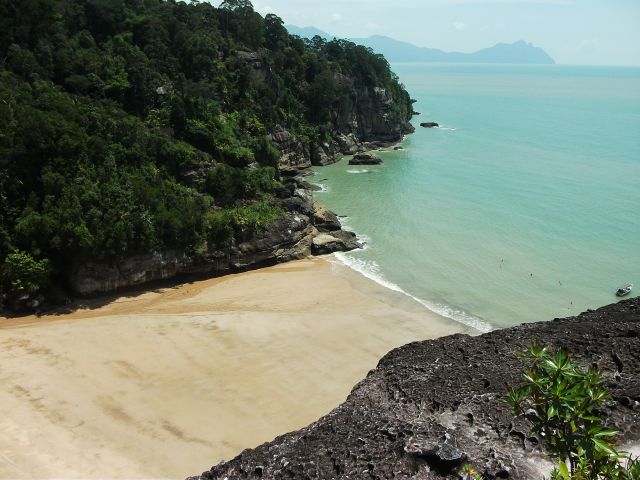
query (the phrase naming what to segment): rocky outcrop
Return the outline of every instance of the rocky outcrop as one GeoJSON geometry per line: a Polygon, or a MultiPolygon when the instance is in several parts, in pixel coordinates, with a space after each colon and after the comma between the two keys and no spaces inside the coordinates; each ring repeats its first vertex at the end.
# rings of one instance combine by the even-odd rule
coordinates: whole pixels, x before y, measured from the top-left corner
{"type": "Polygon", "coordinates": [[[198,255],[188,255],[184,252],[174,251],[153,252],[135,256],[110,264],[91,262],[80,263],[72,267],[69,276],[69,283],[75,292],[83,295],[109,292],[154,281],[172,278],[180,274],[205,274],[214,276],[251,269],[311,256],[350,250],[361,247],[353,232],[343,231],[335,214],[313,200],[310,192],[304,188],[305,183],[291,178],[287,183],[282,197],[275,200],[285,211],[284,215],[248,240],[226,250],[211,250],[198,255]],[[326,241],[329,235],[334,241],[326,241]]]}
{"type": "Polygon", "coordinates": [[[314,223],[317,228],[323,231],[330,232],[336,231],[341,229],[341,225],[337,215],[325,208],[322,204],[316,203],[314,213],[314,223]]]}
{"type": "Polygon", "coordinates": [[[359,153],[355,155],[349,161],[349,165],[378,165],[384,163],[381,159],[371,154],[365,153],[359,153]]]}
{"type": "Polygon", "coordinates": [[[346,251],[353,250],[360,247],[360,246],[355,235],[351,232],[341,230],[337,230],[330,233],[321,233],[313,238],[311,250],[314,255],[322,255],[332,253],[338,251],[346,251]]]}
{"type": "Polygon", "coordinates": [[[342,153],[340,150],[339,146],[336,142],[328,143],[315,143],[311,145],[311,161],[313,165],[324,166],[335,163],[342,158],[342,153]]]}
{"type": "Polygon", "coordinates": [[[423,122],[419,124],[421,125],[420,126],[424,128],[435,128],[439,127],[439,124],[435,122],[423,122]]]}
{"type": "Polygon", "coordinates": [[[350,117],[346,119],[335,120],[326,126],[331,132],[329,141],[304,141],[279,125],[270,136],[282,153],[279,166],[282,173],[286,175],[294,175],[313,165],[328,165],[341,159],[343,155],[353,155],[363,151],[389,147],[402,140],[404,135],[414,132],[414,127],[409,123],[413,112],[409,112],[402,118],[393,112],[397,101],[390,92],[383,88],[375,87],[356,86],[354,80],[341,74],[336,74],[336,82],[348,90],[353,108],[350,117]]]}
{"type": "Polygon", "coordinates": [[[281,173],[287,175],[295,174],[302,170],[312,167],[311,158],[311,150],[309,145],[304,143],[291,133],[283,128],[279,127],[269,136],[276,144],[281,153],[281,157],[279,161],[279,168],[281,173]]]}
{"type": "Polygon", "coordinates": [[[353,390],[345,402],[326,416],[306,428],[278,437],[274,441],[244,452],[229,462],[223,462],[194,479],[355,479],[459,479],[462,466],[469,462],[488,479],[535,479],[547,475],[551,466],[543,454],[542,439],[531,435],[529,421],[522,417],[514,418],[505,401],[506,386],[519,383],[525,363],[515,354],[536,340],[554,348],[566,348],[577,362],[585,366],[596,364],[604,374],[612,397],[603,413],[605,424],[619,430],[622,444],[640,440],[640,297],[573,317],[535,324],[527,324],[474,337],[459,334],[435,340],[412,343],[392,351],[353,390]]]}
{"type": "Polygon", "coordinates": [[[358,139],[352,132],[348,134],[336,134],[335,140],[337,143],[340,150],[343,154],[350,155],[357,153],[362,148],[358,139]]]}
{"type": "Polygon", "coordinates": [[[408,123],[412,113],[410,111],[407,118],[398,118],[391,113],[397,101],[387,89],[376,87],[372,88],[362,87],[355,89],[356,107],[354,126],[356,135],[364,141],[376,141],[388,145],[399,142],[404,134],[414,132],[413,127],[408,123]]]}

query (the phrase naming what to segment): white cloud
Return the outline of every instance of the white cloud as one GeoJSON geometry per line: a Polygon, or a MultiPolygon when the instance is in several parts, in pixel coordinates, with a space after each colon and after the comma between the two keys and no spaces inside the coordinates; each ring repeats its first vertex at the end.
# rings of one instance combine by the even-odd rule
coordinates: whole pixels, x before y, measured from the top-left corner
{"type": "Polygon", "coordinates": [[[342,15],[339,13],[333,13],[331,17],[333,21],[337,22],[342,20],[342,15]]]}
{"type": "Polygon", "coordinates": [[[259,2],[253,2],[254,10],[258,12],[264,16],[265,15],[269,13],[273,13],[273,7],[269,5],[265,5],[259,2]]]}
{"type": "Polygon", "coordinates": [[[468,28],[468,25],[465,23],[461,21],[454,21],[451,25],[453,29],[460,31],[468,28]]]}

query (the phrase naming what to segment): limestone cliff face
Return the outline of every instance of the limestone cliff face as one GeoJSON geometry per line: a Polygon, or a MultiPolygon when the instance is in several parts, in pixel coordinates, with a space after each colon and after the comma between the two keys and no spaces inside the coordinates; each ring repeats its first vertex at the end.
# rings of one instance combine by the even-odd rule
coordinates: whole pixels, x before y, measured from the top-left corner
{"type": "Polygon", "coordinates": [[[352,106],[350,118],[339,120],[335,118],[329,126],[332,132],[331,142],[305,142],[295,135],[280,126],[270,136],[276,143],[282,154],[279,167],[283,174],[294,174],[313,165],[328,165],[341,159],[343,155],[348,155],[367,150],[391,145],[400,141],[404,135],[414,132],[414,128],[410,123],[411,114],[402,117],[395,113],[394,107],[397,101],[390,92],[382,88],[355,87],[352,79],[341,75],[336,80],[349,87],[352,106]]]}
{"type": "Polygon", "coordinates": [[[397,100],[385,89],[377,87],[371,88],[364,87],[355,90],[357,108],[355,114],[354,132],[362,141],[391,143],[399,141],[403,134],[414,132],[413,128],[409,123],[410,118],[399,118],[393,114],[393,108],[397,100]]]}
{"type": "Polygon", "coordinates": [[[297,181],[292,179],[287,182],[288,193],[275,201],[286,211],[285,215],[267,226],[264,231],[256,234],[249,240],[229,249],[209,251],[199,255],[188,255],[183,252],[174,251],[152,252],[131,257],[112,264],[85,262],[74,265],[69,272],[69,282],[75,293],[86,294],[104,293],[153,281],[171,278],[181,274],[203,273],[214,276],[256,268],[306,257],[313,254],[323,254],[354,249],[359,247],[355,234],[342,230],[336,216],[314,201],[310,193],[297,181]]]}
{"type": "Polygon", "coordinates": [[[541,439],[531,435],[529,421],[522,417],[514,418],[505,400],[506,386],[519,383],[524,364],[515,354],[536,340],[557,349],[564,346],[582,366],[596,364],[604,374],[612,398],[603,412],[605,424],[620,431],[621,445],[637,442],[640,437],[640,297],[573,317],[535,324],[527,324],[478,336],[454,335],[436,340],[412,343],[388,353],[362,382],[356,385],[345,402],[326,416],[305,428],[279,437],[252,450],[247,450],[231,461],[222,463],[192,480],[235,479],[460,479],[461,467],[469,462],[488,479],[537,479],[549,474],[551,465],[545,458],[541,439]]]}

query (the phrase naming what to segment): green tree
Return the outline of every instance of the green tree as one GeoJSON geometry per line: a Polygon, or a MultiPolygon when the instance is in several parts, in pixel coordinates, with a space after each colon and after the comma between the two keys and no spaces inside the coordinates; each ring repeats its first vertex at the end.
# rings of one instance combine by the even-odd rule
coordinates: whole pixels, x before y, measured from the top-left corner
{"type": "Polygon", "coordinates": [[[8,254],[0,270],[0,277],[3,289],[8,293],[15,296],[26,293],[29,294],[36,293],[48,284],[50,278],[51,270],[50,264],[48,259],[35,260],[28,252],[19,251],[8,254]]]}
{"type": "Polygon", "coordinates": [[[289,39],[288,33],[281,18],[273,14],[267,14],[264,19],[265,33],[265,39],[266,47],[272,50],[280,50],[287,46],[289,39]]]}

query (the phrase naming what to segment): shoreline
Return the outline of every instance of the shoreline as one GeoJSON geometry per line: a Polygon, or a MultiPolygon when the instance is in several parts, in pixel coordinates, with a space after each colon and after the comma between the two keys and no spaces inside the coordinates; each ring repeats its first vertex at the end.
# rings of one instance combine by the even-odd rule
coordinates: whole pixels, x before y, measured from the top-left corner
{"type": "Polygon", "coordinates": [[[68,314],[1,320],[0,377],[3,385],[0,400],[13,415],[0,419],[0,428],[6,433],[0,441],[0,478],[43,477],[183,478],[194,470],[210,468],[212,462],[229,458],[286,432],[303,427],[336,407],[389,350],[410,342],[457,333],[476,333],[449,319],[439,317],[405,295],[388,289],[341,264],[322,258],[313,258],[119,298],[106,305],[85,301],[87,308],[68,314]]]}
{"type": "MultiPolygon", "coordinates": [[[[357,258],[350,259],[348,254],[369,249],[368,243],[369,237],[356,231],[344,221],[348,216],[337,215],[342,230],[354,233],[362,248],[351,251],[334,252],[334,256],[341,264],[385,288],[401,293],[421,305],[434,314],[462,325],[466,328],[470,328],[480,334],[492,331],[497,327],[483,319],[452,305],[432,302],[418,297],[408,292],[399,285],[388,280],[382,272],[377,272],[361,264],[357,258]]],[[[403,145],[406,138],[405,134],[400,141],[376,149],[366,150],[365,153],[386,152],[394,151],[387,149],[403,145]]],[[[310,183],[320,189],[312,191],[314,201],[324,205],[321,198],[317,198],[317,193],[326,193],[330,191],[328,186],[322,183],[310,183]]],[[[314,168],[322,168],[326,166],[316,166],[308,170],[307,177],[322,176],[319,171],[314,170],[314,168]]],[[[344,160],[352,155],[346,155],[336,163],[344,160]]],[[[376,268],[380,266],[374,261],[376,268]]]]}
{"type": "MultiPolygon", "coordinates": [[[[401,294],[420,304],[430,312],[444,318],[470,329],[478,334],[488,333],[496,329],[495,327],[484,320],[449,305],[443,304],[435,304],[427,300],[421,299],[406,291],[398,285],[387,280],[382,273],[371,271],[355,262],[347,260],[347,255],[351,252],[335,252],[333,255],[342,265],[376,283],[387,289],[401,294]]],[[[358,241],[366,243],[355,231],[358,241]]],[[[343,223],[342,230],[348,230],[343,223]]]]}

